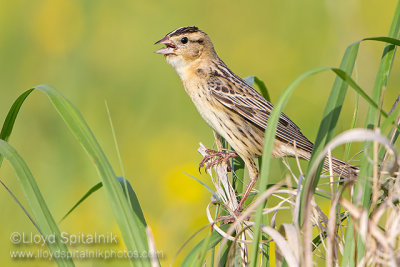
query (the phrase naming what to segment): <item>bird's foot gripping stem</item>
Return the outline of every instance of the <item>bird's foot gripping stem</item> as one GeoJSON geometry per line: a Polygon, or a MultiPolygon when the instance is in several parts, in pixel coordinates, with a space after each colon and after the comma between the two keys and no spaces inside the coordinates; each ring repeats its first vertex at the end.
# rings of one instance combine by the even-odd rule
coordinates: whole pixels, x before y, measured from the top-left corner
{"type": "Polygon", "coordinates": [[[217,164],[224,162],[226,163],[228,167],[228,171],[231,171],[232,169],[229,162],[229,159],[238,156],[236,152],[232,151],[217,151],[209,149],[207,149],[206,152],[207,154],[200,163],[199,166],[199,172],[203,166],[206,170],[217,164]]]}

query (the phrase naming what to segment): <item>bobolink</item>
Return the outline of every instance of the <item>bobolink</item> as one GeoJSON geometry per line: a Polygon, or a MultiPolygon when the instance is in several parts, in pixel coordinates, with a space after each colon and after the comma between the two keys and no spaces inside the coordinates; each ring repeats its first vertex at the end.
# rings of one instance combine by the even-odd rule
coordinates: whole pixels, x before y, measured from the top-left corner
{"type": "MultiPolygon", "coordinates": [[[[262,156],[265,130],[273,105],[247,83],[232,72],[218,56],[208,35],[195,27],[181,27],[169,33],[155,44],[163,44],[167,47],[159,49],[156,53],[165,55],[167,62],[174,67],[183,83],[185,90],[192,100],[203,119],[221,136],[225,139],[243,160],[248,169],[251,180],[239,204],[238,211],[242,209],[245,201],[256,181],[259,173],[253,158],[262,156]]],[[[314,144],[304,136],[297,125],[282,113],[279,120],[272,155],[274,157],[299,157],[309,161],[314,144]]],[[[346,178],[354,175],[356,168],[336,158],[332,158],[333,169],[336,174],[346,178]]],[[[324,164],[324,169],[329,169],[329,163],[327,159],[324,164]]]]}

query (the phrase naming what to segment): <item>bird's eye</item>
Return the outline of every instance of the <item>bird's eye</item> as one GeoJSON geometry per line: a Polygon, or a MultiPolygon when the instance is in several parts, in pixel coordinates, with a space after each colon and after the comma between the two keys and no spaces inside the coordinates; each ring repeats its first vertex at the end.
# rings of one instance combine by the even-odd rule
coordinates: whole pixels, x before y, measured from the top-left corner
{"type": "Polygon", "coordinates": [[[188,38],[186,37],[182,37],[181,39],[181,43],[186,44],[188,42],[188,38]]]}

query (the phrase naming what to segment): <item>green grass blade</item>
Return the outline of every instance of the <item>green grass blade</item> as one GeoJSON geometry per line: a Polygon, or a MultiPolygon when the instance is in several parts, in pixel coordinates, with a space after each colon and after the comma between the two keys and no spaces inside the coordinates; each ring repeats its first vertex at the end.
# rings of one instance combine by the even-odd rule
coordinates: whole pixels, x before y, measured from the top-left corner
{"type": "Polygon", "coordinates": [[[102,183],[103,182],[100,182],[98,183],[88,190],[88,191],[83,197],[78,200],[76,204],[64,215],[60,221],[60,223],[70,214],[87,198],[92,194],[98,190],[103,186],[102,183]]]}
{"type": "MultiPolygon", "coordinates": [[[[382,98],[383,88],[387,86],[388,81],[395,53],[396,47],[394,43],[389,43],[385,46],[376,77],[371,97],[375,102],[379,103],[382,98]]],[[[364,146],[364,153],[361,162],[361,166],[359,174],[360,177],[372,177],[373,165],[369,163],[369,159],[373,157],[372,142],[366,142],[364,146]]],[[[372,190],[371,182],[367,179],[360,179],[360,185],[355,187],[355,192],[359,192],[361,190],[362,194],[361,199],[361,205],[368,210],[370,205],[372,190]]],[[[365,124],[366,128],[372,129],[379,126],[378,108],[370,104],[365,124]],[[376,121],[378,117],[378,121],[376,121]]],[[[397,5],[388,36],[394,38],[398,38],[400,31],[400,0],[397,5]]],[[[356,265],[364,256],[365,250],[365,245],[362,241],[362,237],[358,235],[356,243],[357,249],[356,253],[357,257],[356,265]]]]}
{"type": "MultiPolygon", "coordinates": [[[[68,255],[68,250],[66,244],[62,240],[60,231],[48,207],[31,172],[23,159],[11,145],[0,139],[0,153],[10,162],[16,173],[20,184],[31,209],[37,226],[45,240],[51,240],[50,237],[54,236],[54,242],[45,242],[49,248],[51,253],[55,255],[68,255]]],[[[68,257],[54,257],[54,259],[59,266],[74,266],[72,259],[68,257]]]]}
{"type": "MultiPolygon", "coordinates": [[[[6,139],[10,136],[13,126],[19,110],[23,102],[30,93],[35,89],[42,91],[48,96],[51,102],[72,132],[92,159],[97,170],[101,178],[106,191],[117,222],[119,226],[126,246],[129,251],[136,251],[140,252],[148,250],[147,236],[145,230],[146,225],[140,214],[132,212],[131,206],[117,180],[114,172],[108,160],[90,129],[80,113],[64,96],[53,87],[45,85],[41,85],[29,90],[19,97],[12,107],[7,117],[2,130],[2,137],[6,139]]],[[[135,265],[140,266],[150,266],[149,259],[143,259],[140,261],[135,261],[135,265]]],[[[135,202],[136,208],[141,211],[139,204],[135,202]]]]}
{"type": "MultiPolygon", "coordinates": [[[[264,147],[263,152],[259,186],[259,192],[264,192],[268,183],[271,155],[274,142],[275,133],[280,114],[283,110],[291,94],[301,81],[310,76],[326,70],[332,70],[337,76],[334,83],[317,137],[314,148],[313,155],[318,154],[322,149],[325,143],[332,138],[334,129],[342,107],[347,90],[348,84],[369,102],[371,101],[368,96],[351,78],[347,73],[351,73],[354,66],[357,55],[360,42],[367,40],[373,40],[383,42],[387,41],[397,43],[399,40],[383,37],[375,37],[362,40],[351,45],[347,48],[341,64],[340,68],[320,67],[304,73],[294,80],[283,92],[275,105],[270,117],[268,123],[265,133],[264,147]]],[[[265,205],[265,201],[257,210],[253,248],[250,260],[250,266],[257,266],[258,242],[260,235],[260,228],[262,217],[262,210],[265,205]]],[[[304,199],[306,190],[312,186],[313,192],[319,179],[314,179],[315,183],[310,184],[308,181],[313,181],[308,178],[306,182],[306,186],[302,188],[300,214],[299,218],[302,223],[305,202],[304,199]]],[[[321,163],[317,175],[319,178],[319,174],[322,169],[321,163]]],[[[315,156],[313,156],[310,162],[309,166],[311,166],[315,156]]]]}
{"type": "Polygon", "coordinates": [[[39,228],[36,223],[32,217],[26,209],[18,199],[14,193],[0,180],[1,185],[5,188],[5,189],[11,196],[17,204],[23,211],[24,213],[28,218],[34,226],[38,231],[39,233],[41,232],[39,228]]]}
{"type": "MultiPolygon", "coordinates": [[[[333,69],[333,70],[338,76],[342,78],[342,80],[346,82],[348,85],[352,86],[357,93],[367,101],[369,105],[374,107],[377,109],[379,108],[378,104],[361,89],[350,76],[347,75],[343,70],[339,69],[333,69]]],[[[387,118],[388,116],[388,114],[382,110],[381,111],[383,116],[387,118]]]]}
{"type": "Polygon", "coordinates": [[[347,266],[351,267],[356,266],[355,262],[355,255],[354,253],[356,245],[356,241],[354,237],[354,232],[353,228],[354,226],[353,219],[349,218],[345,235],[345,243],[343,257],[341,266],[347,266]]]}
{"type": "MultiPolygon", "coordinates": [[[[372,106],[378,106],[379,101],[377,101],[367,95],[351,78],[351,74],[354,67],[358,52],[360,43],[364,41],[375,41],[389,43],[393,45],[400,45],[400,41],[396,39],[387,37],[372,37],[363,39],[348,46],[342,60],[339,68],[335,68],[331,69],[339,76],[335,80],[329,97],[327,103],[314,145],[314,149],[309,164],[309,168],[313,165],[316,155],[320,153],[325,145],[331,140],[334,135],[335,128],[342,108],[347,91],[348,84],[349,85],[372,106]]],[[[301,194],[301,200],[299,222],[301,226],[304,218],[304,208],[306,201],[304,192],[309,192],[310,188],[314,191],[319,181],[319,176],[322,169],[323,162],[321,162],[317,171],[315,174],[316,178],[311,180],[308,174],[304,182],[305,184],[301,194]],[[312,184],[309,182],[313,181],[312,184]]],[[[387,114],[381,111],[383,115],[387,117],[387,114]]]]}
{"type": "MultiPolygon", "coordinates": [[[[359,94],[356,94],[355,103],[355,104],[352,121],[350,127],[350,129],[352,129],[356,127],[357,119],[358,119],[359,107],[359,94]]],[[[344,159],[345,161],[349,160],[350,155],[351,143],[347,143],[345,149],[345,155],[344,159]]]]}
{"type": "MultiPolygon", "coordinates": [[[[297,78],[283,91],[273,109],[270,117],[268,123],[265,133],[264,146],[262,160],[261,172],[260,173],[259,192],[264,192],[267,188],[269,176],[271,155],[274,143],[276,129],[280,115],[287,103],[290,97],[294,90],[300,83],[302,81],[308,77],[317,73],[331,69],[328,67],[319,67],[304,73],[297,78]]],[[[261,230],[262,212],[265,202],[257,208],[254,231],[254,240],[252,253],[250,259],[250,266],[257,266],[258,252],[258,243],[260,236],[261,230]]]]}
{"type": "Polygon", "coordinates": [[[258,87],[260,91],[260,92],[266,100],[271,101],[269,93],[267,87],[263,81],[256,76],[247,76],[249,77],[245,77],[243,80],[253,88],[255,83],[258,87]]]}
{"type": "Polygon", "coordinates": [[[118,159],[120,166],[120,170],[122,174],[122,177],[126,177],[125,171],[122,160],[116,135],[115,128],[114,128],[112,120],[111,115],[107,102],[105,102],[105,103],[107,114],[109,121],[112,135],[116,151],[118,159]]]}
{"type": "MultiPolygon", "coordinates": [[[[46,85],[41,85],[35,88],[46,93],[53,105],[74,135],[79,141],[85,150],[94,161],[98,172],[102,179],[103,185],[106,191],[117,222],[119,226],[126,246],[129,251],[140,251],[138,252],[148,251],[148,245],[145,227],[138,214],[132,213],[130,205],[126,198],[122,189],[116,179],[116,176],[108,160],[90,129],[80,113],[64,96],[53,87],[46,85]]],[[[141,261],[135,261],[135,265],[142,266],[150,266],[149,258],[141,261]]]]}
{"type": "MultiPolygon", "coordinates": [[[[389,116],[387,112],[386,112],[378,106],[377,102],[372,99],[371,97],[366,94],[364,90],[362,90],[360,86],[348,75],[342,70],[337,68],[332,68],[332,72],[333,71],[347,83],[353,89],[362,97],[363,97],[370,106],[371,107],[376,108],[377,111],[385,118],[386,118],[385,123],[386,126],[390,124],[391,125],[395,125],[396,123],[397,117],[393,115],[389,116]]],[[[398,130],[400,130],[399,126],[397,126],[398,130]]],[[[399,44],[400,46],[400,41],[399,44]]]]}
{"type": "MultiPolygon", "coordinates": [[[[200,255],[203,244],[205,242],[205,238],[196,245],[193,248],[187,255],[182,264],[181,267],[191,267],[199,256],[200,255]]],[[[208,249],[216,248],[214,247],[221,242],[222,238],[222,237],[219,233],[214,230],[213,230],[208,243],[208,249]]],[[[220,228],[224,231],[226,231],[229,227],[229,225],[222,225],[220,228]]]]}
{"type": "Polygon", "coordinates": [[[225,246],[221,249],[221,253],[220,251],[221,256],[218,263],[218,267],[223,267],[228,266],[228,263],[230,263],[229,258],[228,258],[231,247],[233,245],[233,241],[228,241],[225,246]]]}
{"type": "MultiPolygon", "coordinates": [[[[329,97],[325,109],[323,116],[314,145],[314,149],[308,167],[312,166],[317,154],[319,154],[327,143],[333,137],[335,129],[346,94],[348,85],[341,77],[336,77],[329,97]]],[[[359,47],[359,41],[357,43],[350,45],[346,50],[339,68],[343,70],[350,75],[353,70],[359,47]]],[[[307,174],[304,183],[306,184],[301,192],[301,200],[300,208],[299,225],[302,225],[304,217],[304,210],[306,203],[305,192],[309,192],[309,188],[311,187],[313,192],[319,180],[319,175],[322,169],[322,163],[321,163],[316,173],[316,177],[313,184],[310,183],[312,179],[307,174]]],[[[306,171],[309,172],[309,169],[306,171]]]]}
{"type": "MultiPolygon", "coordinates": [[[[17,98],[17,99],[13,104],[8,113],[0,133],[0,139],[6,141],[8,141],[13,129],[15,122],[16,119],[20,109],[25,100],[30,94],[34,89],[29,89],[17,98]]],[[[3,159],[3,155],[0,155],[0,167],[3,159]]]]}
{"type": "Polygon", "coordinates": [[[209,186],[199,179],[185,172],[183,172],[184,174],[193,179],[199,183],[203,186],[210,192],[211,192],[213,196],[216,200],[220,201],[220,199],[216,193],[216,192],[213,191],[209,186]]]}
{"type": "MultiPolygon", "coordinates": [[[[391,112],[386,120],[382,123],[380,127],[382,132],[384,133],[390,127],[395,127],[397,126],[397,130],[399,130],[397,124],[396,126],[397,121],[396,121],[397,119],[400,115],[400,105],[398,102],[396,107],[395,105],[391,111],[391,112]]],[[[400,97],[400,94],[397,100],[398,101],[400,97]]]]}
{"type": "Polygon", "coordinates": [[[208,231],[206,238],[203,241],[200,248],[199,253],[194,262],[192,265],[192,266],[199,267],[204,266],[207,252],[210,248],[211,239],[213,231],[208,231]]]}
{"type": "MultiPolygon", "coordinates": [[[[340,83],[347,84],[345,80],[349,81],[356,91],[363,91],[346,73],[339,69],[327,67],[320,67],[304,73],[294,80],[284,91],[275,105],[270,117],[268,123],[265,135],[264,146],[260,176],[259,192],[264,192],[269,182],[268,180],[269,174],[271,156],[277,124],[281,113],[295,88],[299,85],[300,82],[310,76],[326,70],[332,70],[338,76],[337,79],[340,83]]],[[[256,266],[257,262],[258,245],[258,241],[260,237],[260,226],[262,218],[262,210],[265,204],[258,206],[257,212],[253,248],[251,259],[251,266],[256,266]]],[[[343,98],[344,98],[344,95],[338,95],[343,98]]]]}
{"type": "Polygon", "coordinates": [[[254,80],[255,84],[259,87],[261,93],[266,100],[271,101],[269,93],[267,88],[264,82],[261,80],[256,76],[255,75],[254,80]]]}
{"type": "Polygon", "coordinates": [[[245,166],[243,160],[239,157],[234,157],[236,158],[232,158],[232,185],[236,192],[242,193],[243,191],[244,171],[245,166]]]}
{"type": "MultiPolygon", "coordinates": [[[[125,179],[122,177],[117,177],[119,183],[124,191],[125,197],[126,195],[129,199],[129,203],[131,204],[132,211],[136,213],[143,224],[146,225],[145,219],[143,214],[141,210],[137,208],[140,207],[139,202],[135,193],[130,183],[127,179],[125,179]],[[126,187],[128,191],[126,193],[126,187]]],[[[78,201],[63,217],[60,221],[61,222],[86,199],[95,192],[99,190],[99,189],[103,187],[103,183],[99,182],[88,190],[88,192],[80,199],[78,201]]]]}
{"type": "Polygon", "coordinates": [[[124,192],[124,196],[128,197],[128,200],[131,206],[132,211],[137,215],[142,225],[147,225],[144,215],[140,207],[140,204],[136,194],[134,191],[130,181],[122,177],[117,177],[117,179],[120,184],[120,185],[124,192]]]}

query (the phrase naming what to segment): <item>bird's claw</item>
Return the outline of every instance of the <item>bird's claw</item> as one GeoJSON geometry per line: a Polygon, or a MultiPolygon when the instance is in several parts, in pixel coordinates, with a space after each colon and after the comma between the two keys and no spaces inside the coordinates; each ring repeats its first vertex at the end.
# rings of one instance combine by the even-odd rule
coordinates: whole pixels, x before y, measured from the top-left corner
{"type": "Polygon", "coordinates": [[[236,152],[230,151],[229,152],[210,150],[212,149],[207,149],[206,152],[207,154],[200,163],[199,166],[199,172],[201,172],[201,168],[203,167],[207,170],[211,168],[213,166],[220,163],[225,162],[226,161],[228,173],[232,170],[231,166],[229,162],[229,159],[238,156],[236,152]],[[206,163],[209,162],[208,164],[206,163]]]}

